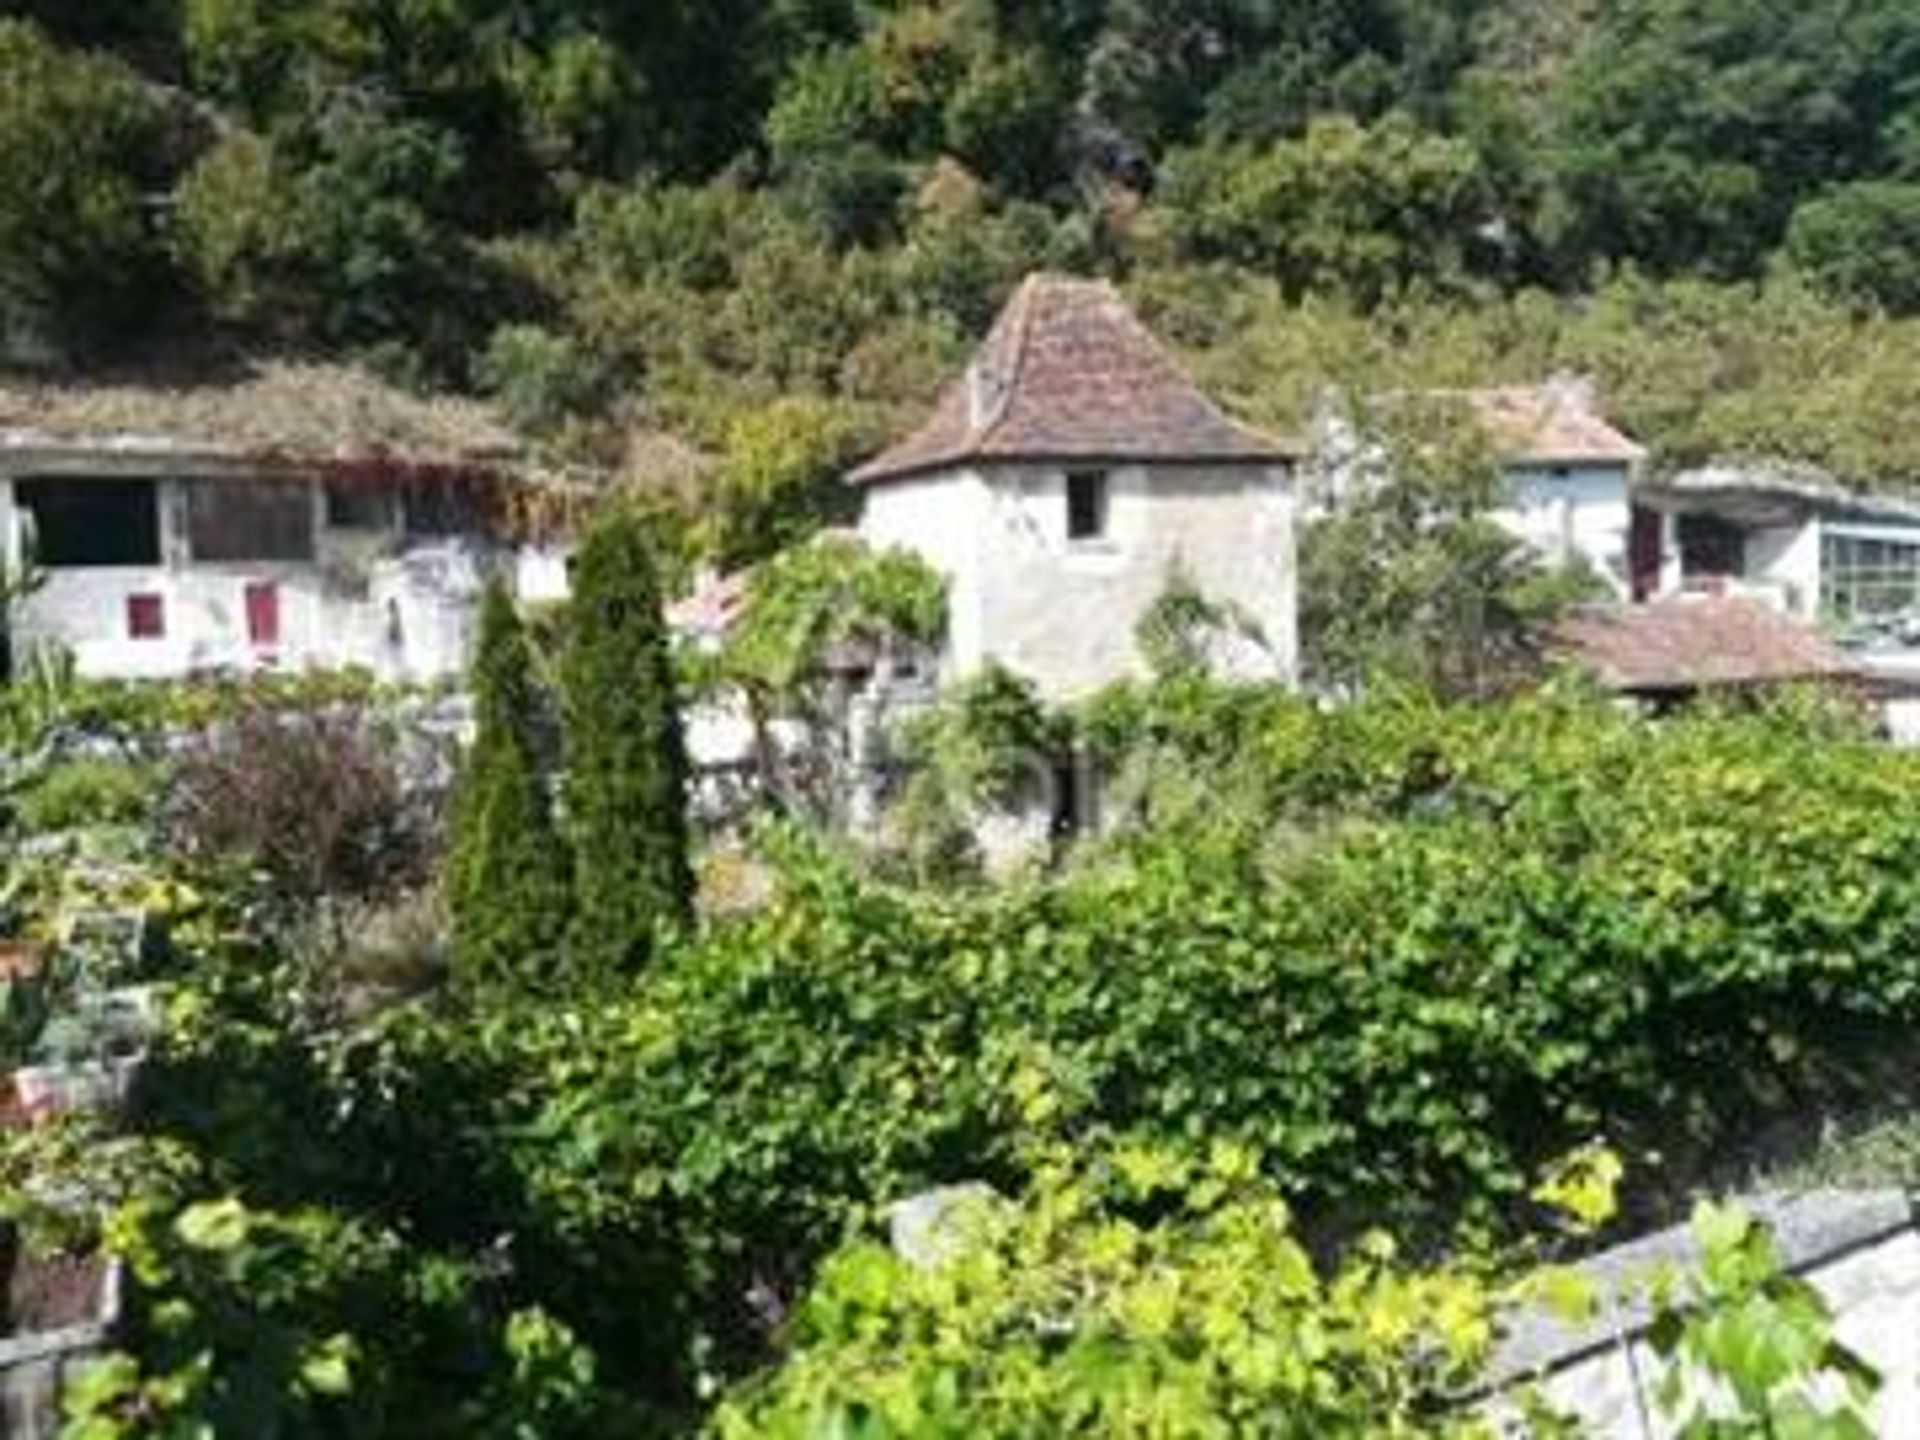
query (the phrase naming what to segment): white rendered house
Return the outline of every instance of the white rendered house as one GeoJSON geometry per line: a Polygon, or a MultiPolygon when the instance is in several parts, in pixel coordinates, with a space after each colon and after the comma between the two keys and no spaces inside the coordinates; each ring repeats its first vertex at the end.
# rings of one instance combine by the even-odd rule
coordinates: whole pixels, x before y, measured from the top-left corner
{"type": "Polygon", "coordinates": [[[1186,585],[1235,618],[1234,627],[1213,638],[1216,667],[1240,678],[1292,681],[1297,659],[1294,449],[1227,418],[1179,369],[1109,284],[1033,275],[1021,285],[969,366],[919,429],[851,474],[863,491],[862,538],[875,547],[901,547],[920,555],[949,580],[949,633],[942,678],[961,678],[994,661],[1030,679],[1048,700],[1073,698],[1146,669],[1134,636],[1140,621],[1170,586],[1186,585]]]}
{"type": "Polygon", "coordinates": [[[8,616],[16,656],[55,648],[71,655],[80,673],[98,678],[163,679],[199,673],[361,667],[388,681],[431,681],[459,674],[467,664],[480,590],[497,573],[530,599],[556,587],[557,550],[510,539],[505,521],[517,486],[515,443],[472,406],[402,397],[348,371],[288,366],[236,385],[193,390],[39,388],[0,391],[0,544],[11,575],[30,574],[34,584],[8,616]]]}
{"type": "Polygon", "coordinates": [[[1506,500],[1493,517],[1552,563],[1583,563],[1618,600],[1644,601],[1672,591],[1679,584],[1678,548],[1671,518],[1642,502],[1640,492],[1647,451],[1603,418],[1587,382],[1562,375],[1538,385],[1472,390],[1463,396],[1497,448],[1507,489],[1506,500]]]}

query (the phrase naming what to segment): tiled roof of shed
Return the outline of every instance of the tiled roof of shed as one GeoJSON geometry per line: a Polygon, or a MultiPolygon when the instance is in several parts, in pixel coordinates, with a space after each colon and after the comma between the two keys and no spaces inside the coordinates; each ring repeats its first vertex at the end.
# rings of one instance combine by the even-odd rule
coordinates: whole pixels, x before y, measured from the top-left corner
{"type": "Polygon", "coordinates": [[[1551,383],[1543,385],[1492,388],[1468,391],[1465,397],[1506,460],[1541,464],[1636,463],[1646,455],[1645,449],[1602,418],[1576,387],[1551,383]]]}
{"type": "Polygon", "coordinates": [[[1666,693],[1718,686],[1744,686],[1849,676],[1859,672],[1816,629],[1753,600],[1731,597],[1682,597],[1638,605],[1595,607],[1563,621],[1556,635],[1557,649],[1592,671],[1607,688],[1624,693],[1666,693]]]}
{"type": "Polygon", "coordinates": [[[1165,462],[1274,463],[1297,453],[1294,448],[1230,419],[1192,383],[1110,284],[1035,274],[1023,282],[966,370],[946,391],[930,418],[916,431],[852,473],[854,483],[873,483],[979,460],[1149,460],[1165,462]]]}

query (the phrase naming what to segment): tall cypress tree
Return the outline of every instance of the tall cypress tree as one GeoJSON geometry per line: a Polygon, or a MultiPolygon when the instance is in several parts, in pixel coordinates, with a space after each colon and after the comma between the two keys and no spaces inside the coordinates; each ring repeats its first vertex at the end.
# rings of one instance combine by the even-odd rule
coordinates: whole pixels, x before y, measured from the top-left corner
{"type": "Polygon", "coordinates": [[[496,580],[485,592],[472,680],[477,722],[477,736],[463,768],[456,791],[448,881],[456,966],[463,981],[483,985],[529,981],[554,972],[565,940],[569,906],[569,866],[555,822],[540,760],[538,698],[527,639],[506,588],[496,580]]]}
{"type": "Polygon", "coordinates": [[[659,591],[644,525],[636,514],[616,512],[595,525],[576,556],[568,641],[562,665],[568,774],[566,795],[575,855],[576,953],[588,972],[604,976],[629,971],[645,961],[658,926],[682,926],[691,919],[694,884],[689,858],[686,754],[659,591]]]}

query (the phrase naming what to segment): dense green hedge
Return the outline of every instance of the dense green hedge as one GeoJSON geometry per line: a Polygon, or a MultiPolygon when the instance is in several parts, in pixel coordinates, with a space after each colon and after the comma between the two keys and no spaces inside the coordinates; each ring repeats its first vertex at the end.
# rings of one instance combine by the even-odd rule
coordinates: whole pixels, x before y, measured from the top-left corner
{"type": "Polygon", "coordinates": [[[893,1199],[933,1182],[978,1178],[1015,1192],[1045,1146],[1139,1142],[1199,1157],[1225,1141],[1256,1155],[1314,1236],[1380,1217],[1433,1236],[1436,1218],[1526,1221],[1528,1181],[1543,1160],[1600,1135],[1626,1150],[1644,1194],[1680,1185],[1758,1126],[1871,1085],[1920,1009],[1920,760],[1871,742],[1847,715],[1811,704],[1647,723],[1575,692],[1473,710],[1397,696],[1330,714],[1274,694],[1183,685],[1111,697],[1095,729],[1107,747],[1158,740],[1145,814],[1050,881],[959,896],[882,886],[795,836],[779,841],[779,895],[766,909],[665,951],[623,999],[520,999],[477,1014],[401,1016],[349,1041],[288,1038],[273,1022],[271,985],[245,968],[184,1024],[156,1078],[154,1128],[194,1140],[227,1190],[274,1208],[321,1202],[458,1254],[513,1236],[504,1302],[552,1313],[597,1352],[604,1383],[691,1405],[703,1379],[755,1362],[821,1255],[893,1199]]]}
{"type": "Polygon", "coordinates": [[[1179,820],[1066,880],[978,899],[876,888],[820,856],[790,857],[782,897],[767,911],[681,952],[612,1013],[551,1016],[511,1038],[537,1072],[512,1148],[537,1208],[580,1225],[664,1226],[714,1330],[753,1319],[743,1294],[788,1292],[818,1249],[887,1200],[928,1182],[970,1177],[1017,1185],[1036,1138],[1114,1133],[1176,1146],[1233,1140],[1258,1153],[1310,1218],[1520,1214],[1528,1175],[1542,1159],[1596,1134],[1667,1155],[1675,1182],[1759,1121],[1849,1093],[1920,1009],[1920,819],[1905,801],[1920,779],[1920,759],[1879,748],[1824,712],[1706,717],[1655,727],[1585,701],[1547,699],[1484,713],[1384,706],[1320,718],[1290,703],[1274,706],[1252,739],[1293,757],[1271,794],[1297,803],[1297,834],[1265,868],[1225,864],[1179,820]]]}

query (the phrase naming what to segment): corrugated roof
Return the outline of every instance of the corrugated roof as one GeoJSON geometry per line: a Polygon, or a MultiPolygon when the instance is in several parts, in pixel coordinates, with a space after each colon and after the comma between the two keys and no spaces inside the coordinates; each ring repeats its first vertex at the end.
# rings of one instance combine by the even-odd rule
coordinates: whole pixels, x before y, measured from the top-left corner
{"type": "Polygon", "coordinates": [[[199,453],[307,461],[350,461],[380,458],[422,463],[499,463],[521,455],[520,440],[483,404],[465,398],[417,396],[388,386],[362,371],[340,366],[265,362],[226,382],[200,384],[66,383],[0,378],[0,449],[101,447],[123,453],[199,453]]]}
{"type": "Polygon", "coordinates": [[[1556,648],[1592,672],[1607,688],[1625,693],[1650,693],[1846,677],[1859,671],[1813,627],[1747,598],[1702,596],[1673,598],[1646,604],[1589,608],[1562,622],[1555,635],[1556,648]]]}
{"type": "Polygon", "coordinates": [[[1505,459],[1511,462],[1550,464],[1614,463],[1636,464],[1646,456],[1646,450],[1599,415],[1582,387],[1563,383],[1470,390],[1463,394],[1505,459]]]}
{"type": "Polygon", "coordinates": [[[919,429],[852,473],[854,483],[887,481],[967,462],[990,460],[1148,460],[1164,462],[1275,463],[1299,452],[1228,417],[1186,376],[1109,283],[1034,274],[1022,282],[965,372],[948,388],[931,416],[919,429]]]}

